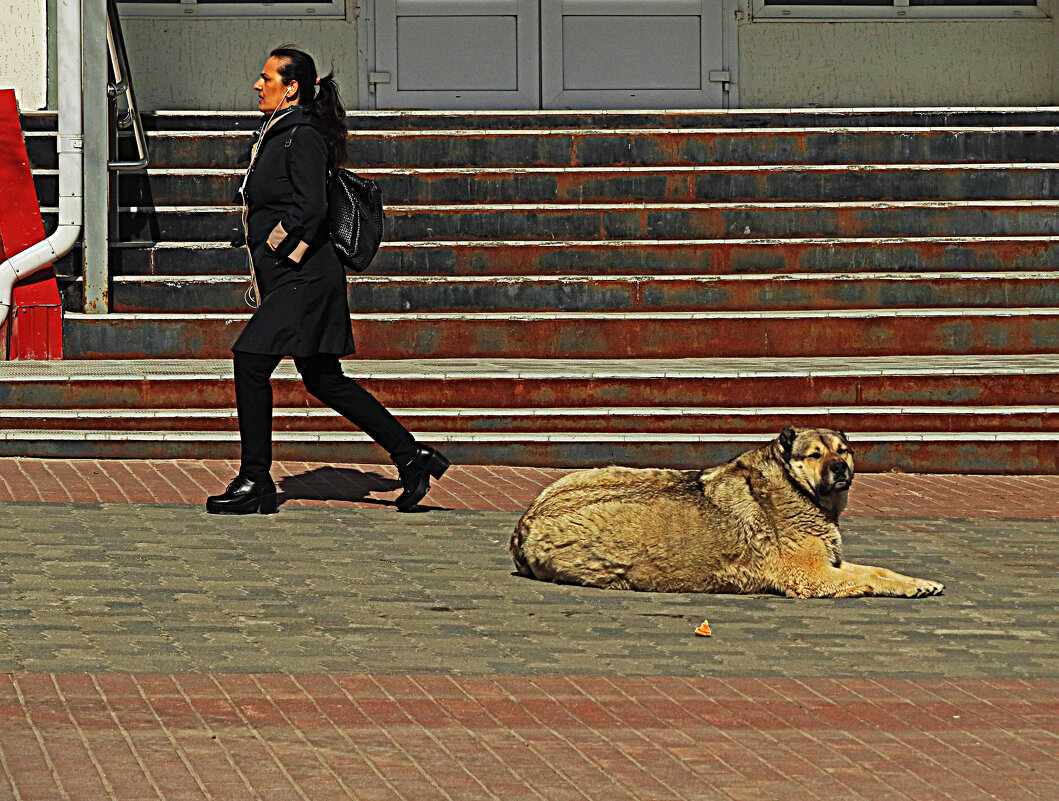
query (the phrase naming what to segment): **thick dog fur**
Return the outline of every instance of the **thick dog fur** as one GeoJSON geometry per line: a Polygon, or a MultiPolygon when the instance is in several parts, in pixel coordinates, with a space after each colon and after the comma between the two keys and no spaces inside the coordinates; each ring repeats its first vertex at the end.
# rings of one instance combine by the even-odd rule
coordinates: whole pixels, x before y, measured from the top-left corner
{"type": "Polygon", "coordinates": [[[838,522],[853,478],[853,454],[843,433],[824,429],[796,429],[788,425],[775,440],[718,467],[700,471],[610,467],[571,473],[545,489],[519,521],[509,544],[519,574],[544,580],[614,589],[666,592],[750,593],[774,592],[797,598],[875,596],[917,597],[940,594],[944,588],[937,582],[905,576],[886,569],[844,562],[838,522]]]}

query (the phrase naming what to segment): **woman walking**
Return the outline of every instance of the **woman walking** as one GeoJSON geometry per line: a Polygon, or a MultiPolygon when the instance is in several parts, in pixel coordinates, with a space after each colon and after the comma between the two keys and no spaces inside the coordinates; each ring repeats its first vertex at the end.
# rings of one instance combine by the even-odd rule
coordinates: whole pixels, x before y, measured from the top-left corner
{"type": "Polygon", "coordinates": [[[399,512],[412,511],[428,491],[430,477],[439,478],[451,464],[439,451],[417,442],[377,399],[342,372],[339,358],[354,352],[344,272],[331,243],[327,214],[327,180],[329,171],[343,165],[347,156],[345,114],[333,73],[318,78],[312,57],[291,45],[273,49],[255,85],[262,114],[267,115],[242,186],[245,243],[249,254],[256,311],[232,347],[241,450],[240,472],[223,494],[207,498],[206,511],[219,514],[274,513],[277,509],[276,487],[271,478],[272,373],[284,355],[292,356],[308,392],[362,429],[386,450],[397,467],[403,490],[396,503],[399,512]]]}

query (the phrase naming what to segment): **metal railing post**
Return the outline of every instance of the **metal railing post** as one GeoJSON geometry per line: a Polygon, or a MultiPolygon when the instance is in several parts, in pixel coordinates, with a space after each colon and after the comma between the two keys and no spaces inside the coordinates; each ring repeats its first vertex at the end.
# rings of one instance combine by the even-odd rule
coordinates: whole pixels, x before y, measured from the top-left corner
{"type": "Polygon", "coordinates": [[[83,42],[82,48],[84,144],[84,218],[83,243],[84,309],[86,313],[105,314],[109,312],[108,214],[110,181],[108,168],[110,135],[109,128],[107,10],[106,0],[82,0],[83,15],[82,20],[83,42]]]}

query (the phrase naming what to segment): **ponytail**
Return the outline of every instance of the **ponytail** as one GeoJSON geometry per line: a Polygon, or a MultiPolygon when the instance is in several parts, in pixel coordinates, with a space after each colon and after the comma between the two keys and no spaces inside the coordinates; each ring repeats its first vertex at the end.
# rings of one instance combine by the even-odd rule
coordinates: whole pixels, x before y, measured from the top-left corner
{"type": "Polygon", "coordinates": [[[334,166],[340,167],[345,164],[347,157],[346,139],[347,129],[344,110],[338,86],[333,71],[327,75],[319,78],[315,88],[315,96],[308,110],[323,123],[334,166]]]}
{"type": "Polygon", "coordinates": [[[312,57],[294,45],[283,45],[271,51],[270,56],[280,59],[283,64],[277,69],[285,84],[297,79],[299,88],[293,99],[321,122],[333,166],[338,167],[343,166],[347,160],[345,112],[333,70],[325,76],[317,77],[316,67],[312,57]]]}

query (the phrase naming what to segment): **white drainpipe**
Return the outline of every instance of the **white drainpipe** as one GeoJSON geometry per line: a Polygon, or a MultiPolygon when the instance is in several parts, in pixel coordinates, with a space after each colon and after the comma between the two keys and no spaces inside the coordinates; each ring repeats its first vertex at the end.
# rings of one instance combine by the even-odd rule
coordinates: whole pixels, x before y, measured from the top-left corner
{"type": "Polygon", "coordinates": [[[82,125],[82,72],[81,7],[80,0],[58,0],[57,16],[59,73],[58,78],[58,151],[59,187],[58,226],[51,236],[27,248],[0,264],[0,326],[6,319],[10,309],[14,284],[60,258],[72,249],[80,237],[83,217],[82,125]]]}

